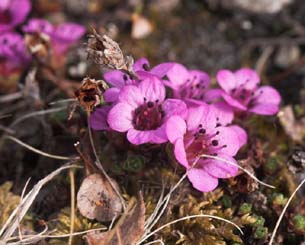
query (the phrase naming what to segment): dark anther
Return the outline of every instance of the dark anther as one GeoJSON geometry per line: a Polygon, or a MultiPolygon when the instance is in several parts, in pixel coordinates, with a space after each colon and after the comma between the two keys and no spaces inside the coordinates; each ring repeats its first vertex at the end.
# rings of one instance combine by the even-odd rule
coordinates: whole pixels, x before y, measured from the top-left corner
{"type": "Polygon", "coordinates": [[[202,124],[198,124],[200,125],[197,127],[202,128],[202,124]]]}
{"type": "Polygon", "coordinates": [[[199,89],[200,88],[200,84],[196,84],[196,88],[199,89]]]}
{"type": "Polygon", "coordinates": [[[144,97],[144,101],[147,101],[146,97],[144,97]]]}
{"type": "Polygon", "coordinates": [[[218,131],[217,130],[216,135],[219,135],[220,132],[218,131]]]}
{"type": "Polygon", "coordinates": [[[220,127],[222,125],[220,123],[216,123],[216,127],[220,127]]]}
{"type": "Polygon", "coordinates": [[[125,73],[123,76],[124,81],[127,81],[128,79],[128,77],[125,73]]]}
{"type": "Polygon", "coordinates": [[[142,65],[143,69],[146,71],[150,70],[149,69],[149,67],[147,63],[146,63],[142,65]]]}
{"type": "Polygon", "coordinates": [[[230,91],[233,93],[237,92],[236,91],[236,88],[235,88],[230,91]]]}
{"type": "Polygon", "coordinates": [[[216,153],[211,154],[214,156],[215,156],[219,155],[216,153]]]}
{"type": "Polygon", "coordinates": [[[219,117],[216,117],[216,120],[219,121],[219,117]]]}
{"type": "Polygon", "coordinates": [[[224,148],[225,148],[228,146],[226,145],[221,146],[224,148]]]}
{"type": "Polygon", "coordinates": [[[150,101],[148,102],[147,103],[148,108],[152,108],[154,105],[154,103],[150,101]]]}
{"type": "Polygon", "coordinates": [[[218,144],[218,140],[212,140],[212,144],[213,146],[217,146],[218,144]]]}
{"type": "Polygon", "coordinates": [[[199,130],[200,135],[201,134],[205,134],[206,132],[206,130],[202,128],[199,130]]]}
{"type": "Polygon", "coordinates": [[[156,101],[155,99],[155,103],[158,103],[159,102],[158,98],[156,101]]]}

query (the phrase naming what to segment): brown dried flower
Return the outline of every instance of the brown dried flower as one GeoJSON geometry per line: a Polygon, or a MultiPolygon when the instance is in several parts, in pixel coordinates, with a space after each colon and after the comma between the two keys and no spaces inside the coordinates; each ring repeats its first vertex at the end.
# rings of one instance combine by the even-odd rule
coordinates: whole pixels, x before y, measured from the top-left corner
{"type": "Polygon", "coordinates": [[[91,112],[95,106],[96,106],[103,103],[102,92],[102,90],[104,90],[108,87],[106,83],[105,82],[101,80],[97,80],[87,77],[83,79],[81,87],[76,91],[75,90],[75,95],[77,98],[81,106],[85,108],[86,112],[91,112]],[[100,86],[101,84],[102,88],[101,90],[100,86]]]}
{"type": "Polygon", "coordinates": [[[132,67],[134,62],[132,56],[124,56],[119,44],[106,35],[101,36],[93,29],[93,35],[89,36],[87,47],[88,58],[92,58],[96,64],[107,66],[112,69],[122,70],[126,70],[127,72],[132,73],[132,67]]]}

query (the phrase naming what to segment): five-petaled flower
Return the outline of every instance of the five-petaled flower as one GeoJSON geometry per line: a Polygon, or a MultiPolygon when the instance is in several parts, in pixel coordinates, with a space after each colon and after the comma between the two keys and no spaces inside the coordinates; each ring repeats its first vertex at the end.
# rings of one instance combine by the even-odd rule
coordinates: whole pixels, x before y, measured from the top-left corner
{"type": "Polygon", "coordinates": [[[186,120],[178,116],[173,116],[167,120],[166,133],[170,142],[174,144],[174,153],[177,161],[187,169],[187,175],[193,186],[195,188],[203,192],[211,191],[217,187],[219,178],[229,178],[237,175],[238,169],[236,160],[233,158],[241,147],[247,142],[247,136],[244,130],[238,126],[218,126],[217,118],[212,107],[208,105],[202,105],[198,107],[193,107],[188,110],[188,114],[186,120]],[[202,154],[216,156],[232,163],[232,164],[219,160],[202,157],[202,154]]]}
{"type": "Polygon", "coordinates": [[[258,114],[265,115],[272,115],[278,112],[281,99],[280,95],[275,89],[270,86],[264,86],[258,87],[260,80],[258,74],[254,70],[246,68],[238,70],[234,73],[228,70],[220,70],[217,74],[217,79],[218,83],[223,90],[222,96],[226,102],[236,110],[243,111],[247,111],[258,114]]]}
{"type": "Polygon", "coordinates": [[[138,85],[127,85],[122,88],[118,96],[118,101],[108,113],[108,123],[111,129],[120,132],[127,132],[127,139],[133,144],[137,145],[147,143],[155,143],[160,144],[168,141],[165,129],[166,122],[169,117],[175,115],[180,115],[183,119],[186,115],[187,111],[186,105],[183,101],[175,99],[165,99],[165,87],[157,76],[151,75],[146,75],[146,78],[141,81],[138,85]]]}

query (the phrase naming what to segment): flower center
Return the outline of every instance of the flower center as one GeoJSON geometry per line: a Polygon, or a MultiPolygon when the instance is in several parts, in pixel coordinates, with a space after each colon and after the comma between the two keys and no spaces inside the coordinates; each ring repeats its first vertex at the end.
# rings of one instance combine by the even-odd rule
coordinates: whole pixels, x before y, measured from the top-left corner
{"type": "Polygon", "coordinates": [[[206,88],[204,84],[204,81],[200,79],[195,75],[194,76],[186,80],[186,82],[182,86],[180,90],[180,95],[182,99],[192,99],[203,100],[205,91],[206,91],[206,88]]]}
{"type": "Polygon", "coordinates": [[[133,122],[135,129],[140,130],[153,130],[161,126],[164,113],[160,104],[158,104],[158,101],[152,102],[153,101],[150,101],[146,102],[135,110],[133,122]]]}
{"type": "Polygon", "coordinates": [[[7,24],[11,22],[11,15],[9,11],[7,10],[3,10],[5,11],[0,11],[0,23],[7,24]]]}
{"type": "Polygon", "coordinates": [[[220,131],[217,131],[214,133],[207,134],[206,130],[200,125],[199,125],[197,130],[191,134],[185,137],[185,141],[184,142],[187,154],[187,158],[192,162],[194,160],[199,156],[203,154],[207,154],[217,156],[218,152],[223,148],[227,147],[227,145],[221,145],[219,139],[218,139],[220,131]]]}

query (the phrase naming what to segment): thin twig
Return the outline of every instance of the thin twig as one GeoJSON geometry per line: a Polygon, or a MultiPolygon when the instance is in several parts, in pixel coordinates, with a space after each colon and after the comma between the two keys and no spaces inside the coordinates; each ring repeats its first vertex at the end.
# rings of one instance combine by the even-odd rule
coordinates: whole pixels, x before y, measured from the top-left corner
{"type": "MultiPolygon", "coordinates": [[[[21,203],[25,194],[25,192],[29,183],[31,179],[31,176],[27,181],[22,191],[20,199],[20,203],[21,203]]],[[[22,234],[21,230],[20,225],[21,220],[19,218],[18,225],[19,239],[21,242],[22,238],[22,234]]],[[[19,212],[17,212],[17,216],[19,217],[19,212]]]]}
{"type": "Polygon", "coordinates": [[[202,217],[215,219],[223,221],[228,223],[232,225],[239,230],[239,231],[242,235],[244,234],[240,227],[231,221],[228,220],[217,216],[203,214],[199,214],[197,215],[192,215],[183,217],[170,222],[164,225],[163,225],[152,232],[145,237],[140,241],[142,241],[146,240],[153,235],[166,227],[181,221],[189,219],[202,217]]]}
{"type": "Polygon", "coordinates": [[[10,127],[12,127],[25,120],[26,119],[36,116],[39,116],[51,113],[62,111],[66,109],[68,107],[64,106],[61,106],[63,107],[54,108],[45,110],[37,111],[30,113],[24,115],[18,118],[12,123],[10,127]]]}
{"type": "Polygon", "coordinates": [[[282,211],[278,219],[274,229],[272,233],[272,235],[269,242],[269,245],[272,245],[273,242],[277,231],[283,217],[289,205],[296,193],[302,186],[305,182],[305,179],[302,180],[302,181],[294,191],[289,198],[282,211]]]}
{"type": "MultiPolygon", "coordinates": [[[[86,234],[90,232],[94,232],[104,230],[106,230],[106,228],[102,227],[104,228],[100,228],[92,229],[80,232],[76,232],[72,234],[54,235],[38,235],[40,234],[32,235],[24,235],[24,238],[31,239],[37,239],[41,240],[45,238],[66,238],[72,235],[72,236],[76,236],[86,234]]],[[[12,237],[8,239],[7,238],[6,242],[17,239],[19,237],[12,237]]],[[[16,245],[15,241],[14,243],[6,243],[4,244],[11,245],[16,245]]]]}
{"type": "Polygon", "coordinates": [[[126,205],[124,199],[117,188],[116,187],[113,183],[111,179],[103,167],[99,159],[99,157],[96,151],[96,150],[92,134],[92,131],[90,126],[89,115],[87,115],[87,122],[89,137],[93,153],[96,159],[95,163],[97,167],[101,170],[103,174],[106,178],[110,184],[111,186],[118,196],[119,197],[123,207],[123,211],[124,210],[126,209],[126,205]]]}
{"type": "Polygon", "coordinates": [[[16,100],[23,97],[23,92],[19,91],[20,92],[17,92],[1,96],[0,97],[0,103],[5,103],[10,102],[14,100],[16,100]]]}
{"type": "MultiPolygon", "coordinates": [[[[74,172],[71,168],[69,171],[70,183],[71,201],[71,206],[70,223],[70,234],[72,234],[73,234],[74,230],[75,218],[75,181],[74,172]]],[[[73,236],[71,235],[69,238],[68,243],[68,245],[72,245],[73,243],[73,236]]]]}
{"type": "Polygon", "coordinates": [[[250,172],[244,168],[236,164],[235,163],[220,157],[204,154],[202,154],[201,157],[203,157],[217,160],[222,161],[229,164],[233,166],[235,166],[242,170],[256,181],[262,185],[263,185],[270,188],[275,188],[275,186],[270,185],[266,183],[265,183],[257,178],[257,177],[250,172]]]}
{"type": "Polygon", "coordinates": [[[55,159],[62,160],[77,160],[80,158],[78,157],[68,157],[56,155],[47,153],[33,147],[27,144],[12,136],[6,136],[3,138],[9,139],[13,141],[30,150],[34,152],[43,156],[55,159]]]}

